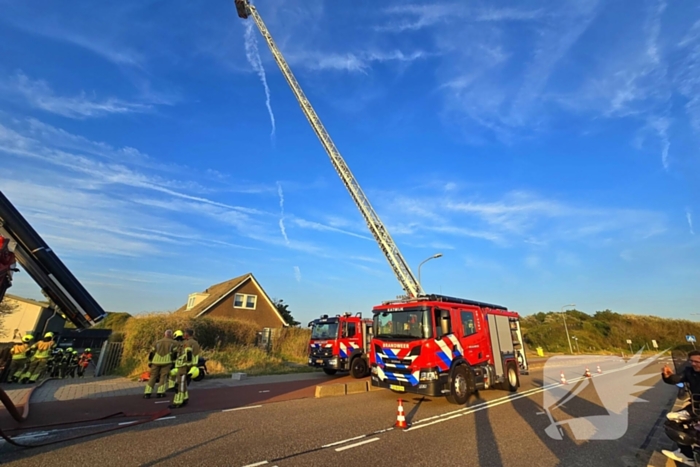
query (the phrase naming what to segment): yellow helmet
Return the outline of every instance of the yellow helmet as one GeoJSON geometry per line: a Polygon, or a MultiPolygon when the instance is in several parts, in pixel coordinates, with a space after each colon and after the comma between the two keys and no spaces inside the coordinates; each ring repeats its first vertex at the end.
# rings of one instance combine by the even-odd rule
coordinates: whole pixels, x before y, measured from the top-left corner
{"type": "Polygon", "coordinates": [[[53,332],[47,332],[46,334],[45,332],[44,338],[53,338],[54,336],[53,332]]]}
{"type": "Polygon", "coordinates": [[[182,330],[177,330],[173,333],[173,337],[176,338],[180,337],[184,337],[184,334],[182,330]]]}
{"type": "Polygon", "coordinates": [[[27,334],[22,337],[22,342],[28,343],[29,342],[33,340],[33,336],[29,334],[27,334]]]}
{"type": "Polygon", "coordinates": [[[172,368],[169,373],[170,375],[174,377],[177,376],[178,370],[178,368],[172,368]]]}
{"type": "Polygon", "coordinates": [[[188,373],[192,378],[193,379],[197,379],[200,373],[199,368],[196,366],[192,366],[188,373]]]}

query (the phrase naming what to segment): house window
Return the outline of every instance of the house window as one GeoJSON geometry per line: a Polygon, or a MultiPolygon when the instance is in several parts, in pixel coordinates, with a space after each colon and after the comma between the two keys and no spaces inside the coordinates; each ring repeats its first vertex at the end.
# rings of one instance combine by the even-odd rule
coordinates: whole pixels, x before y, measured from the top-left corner
{"type": "Polygon", "coordinates": [[[233,306],[237,308],[256,309],[257,295],[242,294],[235,294],[233,306]]]}

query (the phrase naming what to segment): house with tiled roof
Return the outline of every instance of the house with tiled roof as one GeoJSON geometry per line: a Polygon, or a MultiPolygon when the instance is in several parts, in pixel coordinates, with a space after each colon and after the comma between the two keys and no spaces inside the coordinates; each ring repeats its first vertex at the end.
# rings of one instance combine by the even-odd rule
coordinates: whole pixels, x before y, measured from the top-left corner
{"type": "Polygon", "coordinates": [[[251,272],[244,275],[211,286],[202,292],[191,293],[188,297],[187,303],[177,310],[176,313],[185,313],[194,318],[205,316],[220,317],[250,321],[258,324],[260,328],[280,328],[288,325],[278,311],[275,305],[253,275],[251,272]]]}

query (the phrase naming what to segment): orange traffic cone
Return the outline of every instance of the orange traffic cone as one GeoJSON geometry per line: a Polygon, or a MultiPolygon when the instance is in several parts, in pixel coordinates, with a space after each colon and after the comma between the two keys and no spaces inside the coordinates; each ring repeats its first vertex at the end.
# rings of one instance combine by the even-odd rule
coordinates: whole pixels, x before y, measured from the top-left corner
{"type": "Polygon", "coordinates": [[[591,377],[591,374],[588,367],[586,367],[584,375],[586,377],[591,377]]]}
{"type": "Polygon", "coordinates": [[[567,383],[566,379],[565,378],[563,370],[561,373],[561,384],[566,385],[567,383]]]}
{"type": "Polygon", "coordinates": [[[397,428],[403,428],[403,429],[407,428],[407,423],[406,423],[404,411],[402,403],[403,403],[402,399],[398,399],[398,405],[397,420],[395,426],[397,428]]]}
{"type": "Polygon", "coordinates": [[[601,371],[600,365],[597,365],[597,373],[602,374],[602,369],[601,371]]]}

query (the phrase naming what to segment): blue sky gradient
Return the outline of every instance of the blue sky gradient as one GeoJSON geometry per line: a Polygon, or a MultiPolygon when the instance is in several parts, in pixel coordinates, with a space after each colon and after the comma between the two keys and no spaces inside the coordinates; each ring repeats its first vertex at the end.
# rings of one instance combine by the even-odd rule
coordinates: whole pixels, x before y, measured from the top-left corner
{"type": "MultiPolygon", "coordinates": [[[[700,208],[700,6],[692,1],[493,1],[417,3],[390,0],[378,3],[286,0],[257,1],[256,5],[300,83],[359,182],[415,272],[420,261],[440,251],[445,255],[422,266],[421,275],[426,291],[498,303],[525,314],[554,310],[571,303],[589,314],[601,310],[685,318],[700,310],[700,242],[693,222],[700,208]]],[[[296,318],[305,322],[323,313],[362,312],[403,292],[251,21],[237,18],[233,2],[131,1],[98,4],[82,0],[65,4],[0,0],[0,158],[0,187],[106,310],[137,312],[175,309],[186,302],[188,293],[251,271],[272,297],[285,299],[296,318]]],[[[41,299],[37,286],[22,271],[9,292],[41,299]]]]}

